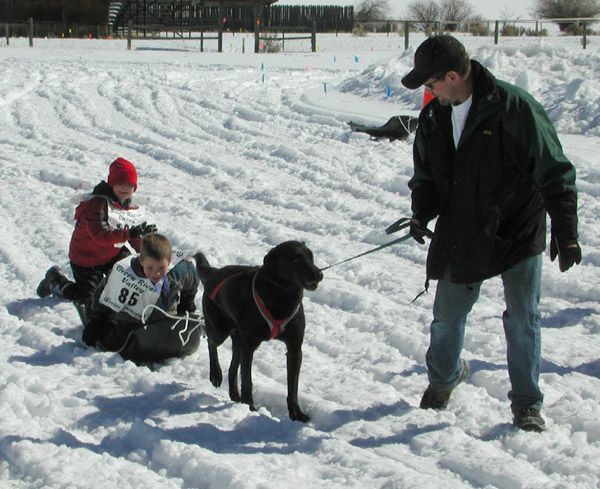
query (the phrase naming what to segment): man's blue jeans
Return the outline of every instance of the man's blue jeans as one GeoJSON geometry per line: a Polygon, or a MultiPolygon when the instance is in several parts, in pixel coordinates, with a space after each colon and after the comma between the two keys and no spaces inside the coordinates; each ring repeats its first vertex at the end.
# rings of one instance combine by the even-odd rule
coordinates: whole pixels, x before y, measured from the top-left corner
{"type": "MultiPolygon", "coordinates": [[[[512,387],[509,397],[512,402],[512,410],[530,406],[541,409],[543,397],[538,385],[541,345],[540,318],[538,308],[540,296],[542,260],[541,255],[536,255],[520,262],[502,274],[506,307],[502,317],[507,344],[507,359],[509,376],[512,387]]],[[[458,284],[442,279],[438,281],[433,310],[434,319],[431,325],[431,341],[426,357],[429,381],[432,387],[437,390],[450,390],[456,385],[460,372],[460,355],[463,348],[466,318],[478,298],[482,282],[467,284],[458,284]]]]}

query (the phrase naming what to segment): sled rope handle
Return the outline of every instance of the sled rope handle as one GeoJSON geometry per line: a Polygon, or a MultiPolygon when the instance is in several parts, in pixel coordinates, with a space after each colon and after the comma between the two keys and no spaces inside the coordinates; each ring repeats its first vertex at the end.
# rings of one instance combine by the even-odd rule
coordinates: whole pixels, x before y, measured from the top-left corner
{"type": "Polygon", "coordinates": [[[398,117],[400,123],[404,129],[407,133],[408,135],[411,132],[409,127],[407,123],[406,125],[401,117],[398,117]]]}
{"type": "Polygon", "coordinates": [[[192,334],[195,330],[200,328],[201,335],[205,336],[205,330],[202,326],[200,317],[197,318],[191,317],[188,311],[185,312],[185,316],[181,316],[171,315],[161,308],[153,304],[149,304],[142,310],[142,322],[145,326],[147,317],[146,314],[149,309],[155,309],[163,313],[163,315],[177,321],[169,328],[173,331],[178,326],[181,321],[185,321],[185,328],[178,332],[178,334],[183,347],[185,346],[189,340],[192,334]],[[183,334],[187,332],[190,323],[196,323],[188,333],[187,337],[184,341],[183,334]]]}

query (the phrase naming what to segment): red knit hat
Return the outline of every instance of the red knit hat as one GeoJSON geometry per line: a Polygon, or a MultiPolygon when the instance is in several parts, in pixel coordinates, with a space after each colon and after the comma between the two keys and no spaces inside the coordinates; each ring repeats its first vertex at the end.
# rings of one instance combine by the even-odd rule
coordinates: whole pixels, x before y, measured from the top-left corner
{"type": "Polygon", "coordinates": [[[137,183],[138,179],[136,170],[133,164],[125,158],[119,157],[112,162],[109,168],[108,183],[111,187],[117,184],[129,183],[134,185],[134,190],[137,190],[137,183]]]}

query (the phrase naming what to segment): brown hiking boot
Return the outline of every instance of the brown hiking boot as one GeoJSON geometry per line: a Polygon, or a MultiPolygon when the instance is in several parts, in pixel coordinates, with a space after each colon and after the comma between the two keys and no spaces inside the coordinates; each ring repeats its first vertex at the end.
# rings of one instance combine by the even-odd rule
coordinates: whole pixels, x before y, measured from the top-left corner
{"type": "Polygon", "coordinates": [[[426,409],[442,410],[447,407],[451,394],[455,387],[462,382],[468,377],[470,371],[468,361],[461,359],[461,371],[459,377],[455,386],[447,390],[436,390],[430,384],[424,393],[420,403],[420,409],[426,409]]]}
{"type": "Polygon", "coordinates": [[[541,432],[545,430],[545,422],[540,413],[539,409],[529,406],[527,407],[518,408],[513,410],[513,424],[518,428],[524,431],[541,432]]]}

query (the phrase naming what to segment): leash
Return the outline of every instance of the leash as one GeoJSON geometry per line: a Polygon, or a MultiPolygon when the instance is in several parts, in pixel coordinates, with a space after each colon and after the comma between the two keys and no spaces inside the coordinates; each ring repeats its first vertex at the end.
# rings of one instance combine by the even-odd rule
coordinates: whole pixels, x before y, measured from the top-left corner
{"type": "MultiPolygon", "coordinates": [[[[401,218],[386,228],[386,234],[391,234],[405,228],[410,226],[411,224],[424,234],[423,235],[431,239],[433,236],[433,232],[426,227],[417,225],[411,218],[401,218]]],[[[406,240],[412,237],[410,231],[409,233],[389,242],[355,256],[320,269],[322,272],[330,268],[380,250],[395,244],[406,240]]],[[[424,290],[417,295],[410,303],[414,303],[420,296],[428,292],[429,284],[429,278],[426,279],[424,290]]]]}
{"type": "MultiPolygon", "coordinates": [[[[409,233],[389,242],[383,244],[377,247],[352,257],[330,265],[326,267],[320,269],[320,271],[324,271],[335,266],[345,263],[358,258],[375,252],[390,246],[404,241],[411,238],[411,234],[409,233]]],[[[391,234],[407,227],[411,225],[411,218],[401,218],[386,228],[386,234],[391,234]]]]}

